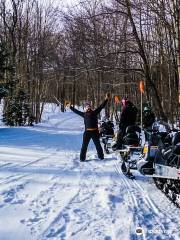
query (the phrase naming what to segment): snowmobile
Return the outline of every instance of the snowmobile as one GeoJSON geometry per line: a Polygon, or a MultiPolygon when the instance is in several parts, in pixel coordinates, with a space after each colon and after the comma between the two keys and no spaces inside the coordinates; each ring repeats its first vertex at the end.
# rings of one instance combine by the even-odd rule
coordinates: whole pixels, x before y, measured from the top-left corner
{"type": "Polygon", "coordinates": [[[121,169],[124,174],[128,177],[130,178],[134,178],[134,177],[130,171],[130,169],[137,169],[136,163],[139,158],[139,156],[141,152],[141,129],[140,127],[136,125],[131,125],[133,126],[128,126],[126,130],[126,133],[122,140],[122,145],[120,149],[116,149],[116,153],[120,154],[120,155],[122,162],[121,169]]]}
{"type": "Polygon", "coordinates": [[[163,191],[176,205],[180,207],[180,131],[174,129],[168,132],[161,132],[153,129],[148,142],[144,146],[142,153],[138,162],[137,163],[137,167],[140,173],[153,178],[157,187],[163,191]]]}
{"type": "Polygon", "coordinates": [[[105,121],[100,122],[100,126],[99,129],[100,135],[103,145],[104,150],[108,155],[109,153],[109,148],[111,147],[110,140],[112,140],[114,136],[114,125],[112,121],[108,120],[103,120],[105,121]]]}

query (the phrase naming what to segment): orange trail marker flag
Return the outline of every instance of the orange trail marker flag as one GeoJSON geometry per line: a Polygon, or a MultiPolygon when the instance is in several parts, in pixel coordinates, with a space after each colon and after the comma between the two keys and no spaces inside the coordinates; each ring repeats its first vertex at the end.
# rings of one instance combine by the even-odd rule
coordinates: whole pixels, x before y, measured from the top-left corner
{"type": "Polygon", "coordinates": [[[143,93],[144,93],[145,89],[144,81],[140,81],[139,88],[140,88],[140,92],[143,93]]]}

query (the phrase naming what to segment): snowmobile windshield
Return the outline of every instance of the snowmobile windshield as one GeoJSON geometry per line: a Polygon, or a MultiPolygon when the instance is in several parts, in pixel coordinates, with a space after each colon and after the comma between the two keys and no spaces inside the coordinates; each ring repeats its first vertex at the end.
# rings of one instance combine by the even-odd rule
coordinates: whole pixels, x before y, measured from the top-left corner
{"type": "Polygon", "coordinates": [[[155,132],[159,131],[157,132],[170,132],[171,130],[169,124],[165,122],[161,121],[158,121],[154,122],[154,123],[152,127],[153,131],[155,132]]]}

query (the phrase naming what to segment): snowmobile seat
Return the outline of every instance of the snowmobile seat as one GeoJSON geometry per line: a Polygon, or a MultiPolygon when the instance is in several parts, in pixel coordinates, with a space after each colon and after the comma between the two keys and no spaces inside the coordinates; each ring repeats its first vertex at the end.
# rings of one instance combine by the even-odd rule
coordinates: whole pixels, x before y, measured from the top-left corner
{"type": "Polygon", "coordinates": [[[123,139],[124,144],[127,145],[138,145],[140,140],[139,139],[139,138],[136,132],[132,132],[134,133],[130,133],[126,134],[126,135],[123,139]]]}
{"type": "Polygon", "coordinates": [[[114,124],[110,121],[106,121],[108,122],[103,122],[100,127],[100,132],[101,136],[105,135],[106,136],[113,136],[114,134],[114,124]]]}
{"type": "Polygon", "coordinates": [[[132,126],[128,126],[126,129],[126,134],[123,139],[124,144],[127,145],[139,145],[140,140],[140,136],[141,128],[139,126],[135,125],[130,125],[132,126]]]}
{"type": "Polygon", "coordinates": [[[135,125],[130,125],[132,126],[128,126],[126,129],[126,133],[132,133],[136,132],[141,133],[141,128],[139,126],[135,125]]]}

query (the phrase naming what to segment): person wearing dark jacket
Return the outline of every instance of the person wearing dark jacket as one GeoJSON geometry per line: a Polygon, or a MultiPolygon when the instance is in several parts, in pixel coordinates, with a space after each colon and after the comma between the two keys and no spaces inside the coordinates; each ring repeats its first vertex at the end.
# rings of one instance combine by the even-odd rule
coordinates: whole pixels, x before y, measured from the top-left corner
{"type": "Polygon", "coordinates": [[[122,110],[119,125],[119,131],[117,135],[117,138],[116,143],[113,147],[114,150],[123,148],[122,147],[123,137],[124,137],[126,133],[126,129],[128,126],[135,125],[138,111],[134,104],[126,98],[123,98],[122,101],[122,110]]]}
{"type": "Polygon", "coordinates": [[[103,150],[100,143],[100,137],[98,129],[98,115],[101,111],[106,105],[109,99],[110,99],[110,95],[108,94],[106,94],[106,98],[104,102],[97,108],[94,110],[92,110],[90,103],[86,103],[84,108],[84,112],[82,112],[78,110],[71,106],[70,107],[71,110],[75,113],[84,118],[85,131],[84,132],[83,137],[83,141],[80,154],[80,161],[85,161],[86,157],[87,148],[90,141],[92,139],[96,147],[97,152],[99,160],[100,159],[104,159],[104,155],[103,150]]]}
{"type": "Polygon", "coordinates": [[[146,128],[152,128],[152,126],[155,121],[155,115],[152,111],[150,107],[144,107],[143,114],[143,127],[146,128]]]}
{"type": "Polygon", "coordinates": [[[128,126],[135,125],[137,116],[137,113],[138,111],[134,104],[132,102],[125,98],[126,99],[122,99],[122,105],[123,107],[120,119],[119,128],[119,130],[120,128],[124,137],[126,130],[126,129],[128,126]]]}

